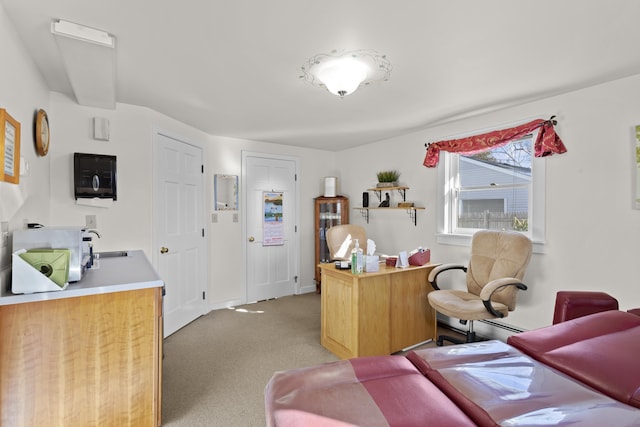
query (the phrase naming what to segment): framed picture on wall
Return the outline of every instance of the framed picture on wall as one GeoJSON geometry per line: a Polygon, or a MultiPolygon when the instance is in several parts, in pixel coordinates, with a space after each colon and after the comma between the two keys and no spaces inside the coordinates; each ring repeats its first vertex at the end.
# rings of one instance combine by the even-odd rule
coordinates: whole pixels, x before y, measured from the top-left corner
{"type": "Polygon", "coordinates": [[[0,109],[0,180],[17,184],[19,183],[20,167],[20,124],[7,113],[5,109],[0,109]]]}

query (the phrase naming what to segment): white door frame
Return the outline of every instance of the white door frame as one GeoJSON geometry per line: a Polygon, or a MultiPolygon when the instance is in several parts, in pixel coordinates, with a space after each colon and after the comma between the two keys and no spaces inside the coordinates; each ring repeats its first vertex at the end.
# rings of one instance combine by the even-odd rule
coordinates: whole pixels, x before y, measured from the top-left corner
{"type": "MultiPolygon", "coordinates": [[[[269,153],[248,151],[242,150],[241,171],[241,190],[240,205],[239,207],[241,214],[247,205],[247,190],[246,186],[247,178],[247,168],[246,163],[248,157],[260,157],[278,160],[292,161],[295,165],[295,175],[299,178],[299,159],[294,156],[281,155],[269,153]]],[[[293,252],[297,258],[293,261],[295,273],[298,278],[294,286],[294,294],[300,294],[301,283],[300,270],[300,232],[299,228],[300,220],[300,187],[299,182],[296,178],[295,191],[296,202],[295,205],[295,217],[296,231],[293,240],[293,252]]],[[[242,256],[244,273],[242,277],[244,293],[244,303],[248,302],[247,258],[247,246],[248,240],[246,220],[247,216],[245,212],[242,215],[242,256]]]]}
{"type": "MultiPolygon", "coordinates": [[[[159,256],[160,240],[158,226],[158,211],[160,208],[157,204],[159,200],[159,188],[157,184],[159,175],[158,168],[158,161],[157,136],[162,135],[188,145],[199,148],[202,152],[203,156],[202,160],[204,165],[204,157],[205,150],[203,144],[192,141],[182,135],[154,126],[152,128],[152,227],[152,248],[151,261],[153,266],[159,271],[159,256]]],[[[205,174],[202,174],[202,182],[201,186],[203,193],[203,202],[201,205],[200,219],[203,229],[206,228],[205,214],[209,198],[207,196],[208,192],[208,188],[204,179],[205,174]]],[[[201,258],[197,265],[206,266],[208,257],[208,237],[206,234],[202,252],[201,258]]],[[[204,281],[203,286],[207,292],[209,280],[207,268],[202,267],[201,275],[204,281]]],[[[208,307],[206,301],[203,305],[203,315],[207,313],[208,307]]]]}

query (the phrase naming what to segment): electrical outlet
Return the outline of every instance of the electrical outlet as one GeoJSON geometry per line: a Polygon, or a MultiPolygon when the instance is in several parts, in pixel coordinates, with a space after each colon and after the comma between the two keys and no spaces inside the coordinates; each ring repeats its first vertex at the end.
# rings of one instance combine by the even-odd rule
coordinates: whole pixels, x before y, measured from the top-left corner
{"type": "Polygon", "coordinates": [[[211,216],[211,222],[213,223],[217,223],[218,221],[218,214],[216,213],[212,213],[211,216]]]}
{"type": "Polygon", "coordinates": [[[96,215],[86,215],[86,227],[89,229],[97,229],[97,220],[96,215]]]}

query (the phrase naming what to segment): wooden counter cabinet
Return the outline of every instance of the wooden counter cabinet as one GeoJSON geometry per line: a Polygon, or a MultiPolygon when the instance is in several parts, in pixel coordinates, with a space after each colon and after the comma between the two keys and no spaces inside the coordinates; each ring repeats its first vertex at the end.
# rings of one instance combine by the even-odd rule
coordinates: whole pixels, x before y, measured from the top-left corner
{"type": "Polygon", "coordinates": [[[0,305],[0,424],[4,426],[160,426],[161,415],[162,301],[162,287],[151,288],[14,304],[0,305]]]}
{"type": "Polygon", "coordinates": [[[380,272],[353,274],[348,270],[336,269],[334,264],[322,264],[321,325],[321,344],[333,353],[342,358],[377,355],[387,355],[419,343],[436,338],[436,313],[427,302],[427,294],[433,289],[428,281],[428,274],[437,264],[399,268],[380,265],[380,272]]]}

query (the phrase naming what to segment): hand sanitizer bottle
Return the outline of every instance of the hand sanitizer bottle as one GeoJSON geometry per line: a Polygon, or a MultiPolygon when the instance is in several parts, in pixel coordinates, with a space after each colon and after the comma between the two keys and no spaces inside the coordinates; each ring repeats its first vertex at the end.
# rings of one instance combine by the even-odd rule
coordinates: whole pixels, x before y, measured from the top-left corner
{"type": "Polygon", "coordinates": [[[352,274],[357,274],[357,252],[355,247],[352,249],[350,257],[351,271],[352,274]]]}
{"type": "Polygon", "coordinates": [[[351,256],[351,272],[354,274],[359,274],[363,272],[364,263],[363,256],[363,250],[359,247],[359,243],[358,239],[355,239],[355,245],[352,251],[351,256]]]}

